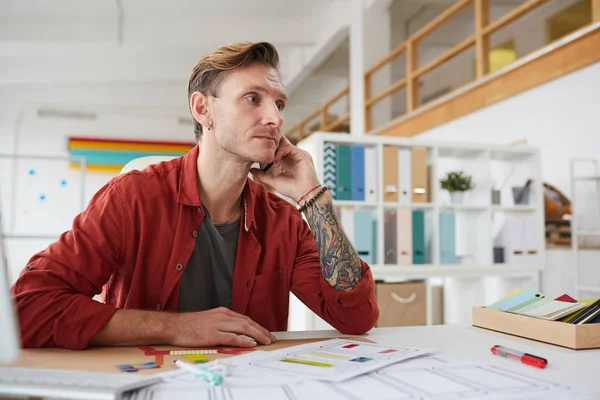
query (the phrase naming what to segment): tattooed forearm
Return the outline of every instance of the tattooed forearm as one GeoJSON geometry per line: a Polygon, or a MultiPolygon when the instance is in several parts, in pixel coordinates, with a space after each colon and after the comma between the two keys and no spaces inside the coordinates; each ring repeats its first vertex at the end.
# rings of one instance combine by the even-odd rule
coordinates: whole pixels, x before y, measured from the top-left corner
{"type": "Polygon", "coordinates": [[[362,279],[362,263],[356,251],[343,231],[335,213],[330,195],[326,192],[319,200],[307,208],[306,213],[307,220],[313,232],[320,258],[322,275],[335,290],[350,290],[362,279]]]}

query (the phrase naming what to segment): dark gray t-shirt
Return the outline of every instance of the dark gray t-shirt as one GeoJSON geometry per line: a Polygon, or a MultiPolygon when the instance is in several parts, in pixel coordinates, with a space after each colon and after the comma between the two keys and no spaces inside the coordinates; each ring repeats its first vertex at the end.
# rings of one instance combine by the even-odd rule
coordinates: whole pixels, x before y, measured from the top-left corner
{"type": "Polygon", "coordinates": [[[219,307],[231,308],[232,302],[232,282],[240,225],[240,220],[230,224],[214,226],[207,212],[199,229],[194,250],[183,273],[179,291],[178,312],[202,311],[219,307]]]}

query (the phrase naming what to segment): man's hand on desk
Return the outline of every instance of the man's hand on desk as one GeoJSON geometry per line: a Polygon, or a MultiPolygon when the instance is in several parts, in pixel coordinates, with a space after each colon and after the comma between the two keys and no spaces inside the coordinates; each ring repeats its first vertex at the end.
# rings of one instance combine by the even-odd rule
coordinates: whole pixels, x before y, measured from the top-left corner
{"type": "Polygon", "coordinates": [[[219,345],[242,347],[254,347],[257,343],[264,344],[273,343],[276,339],[270,332],[246,316],[222,307],[206,311],[183,313],[173,313],[149,311],[120,309],[116,312],[105,326],[92,339],[91,346],[122,346],[159,345],[163,344],[184,347],[209,347],[219,345]]]}
{"type": "Polygon", "coordinates": [[[277,340],[271,333],[248,317],[230,310],[224,307],[200,312],[172,314],[173,322],[171,333],[170,344],[183,347],[208,347],[218,345],[222,345],[242,347],[254,347],[258,343],[267,345],[277,340]],[[256,343],[239,335],[243,335],[255,339],[256,343]]]}

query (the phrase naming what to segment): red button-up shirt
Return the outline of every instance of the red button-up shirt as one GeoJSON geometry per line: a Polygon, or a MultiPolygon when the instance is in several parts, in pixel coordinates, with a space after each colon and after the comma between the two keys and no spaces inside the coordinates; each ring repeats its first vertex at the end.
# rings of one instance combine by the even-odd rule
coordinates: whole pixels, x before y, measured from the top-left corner
{"type": "MultiPolygon", "coordinates": [[[[97,332],[102,329],[119,308],[176,311],[181,276],[195,245],[196,233],[205,216],[198,190],[197,158],[199,150],[197,146],[185,156],[116,177],[96,193],[85,210],[75,218],[71,229],[61,235],[57,242],[32,257],[13,286],[21,333],[23,347],[62,347],[72,349],[85,349],[97,332]],[[102,304],[92,298],[102,292],[102,304]]],[[[369,266],[363,262],[363,279],[350,291],[337,291],[323,279],[315,241],[306,222],[292,204],[265,190],[263,186],[248,179],[244,192],[245,201],[233,277],[232,310],[246,315],[270,331],[285,331],[287,327],[290,291],[322,318],[342,333],[361,334],[372,328],[378,319],[379,311],[375,297],[375,286],[369,266]]]]}

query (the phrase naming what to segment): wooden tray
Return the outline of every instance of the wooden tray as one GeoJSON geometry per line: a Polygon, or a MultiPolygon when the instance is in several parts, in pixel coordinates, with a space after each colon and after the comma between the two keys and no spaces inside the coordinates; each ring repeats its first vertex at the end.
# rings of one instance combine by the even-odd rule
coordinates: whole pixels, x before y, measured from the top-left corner
{"type": "Polygon", "coordinates": [[[552,321],[490,309],[483,307],[473,307],[472,312],[472,325],[478,327],[492,330],[577,350],[582,349],[593,349],[600,348],[600,324],[589,324],[577,325],[556,321],[552,321]]]}

